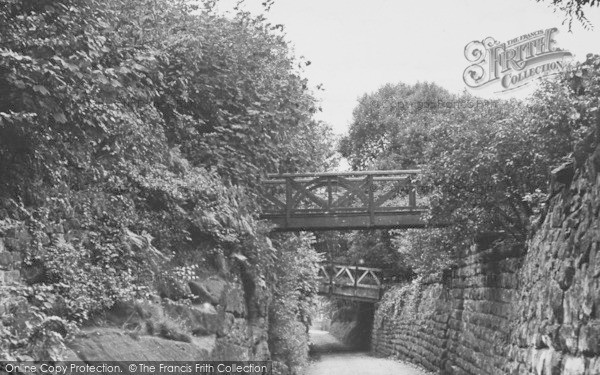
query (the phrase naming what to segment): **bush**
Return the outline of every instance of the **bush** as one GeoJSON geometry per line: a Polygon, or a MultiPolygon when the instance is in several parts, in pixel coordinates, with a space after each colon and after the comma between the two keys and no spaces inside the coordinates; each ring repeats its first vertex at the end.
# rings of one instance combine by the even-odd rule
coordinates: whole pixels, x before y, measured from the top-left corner
{"type": "MultiPolygon", "coordinates": [[[[260,190],[257,181],[265,171],[293,172],[299,169],[319,169],[331,155],[328,127],[312,118],[317,108],[283,35],[261,18],[239,11],[232,19],[214,14],[212,0],[198,5],[183,1],[117,0],[0,0],[0,220],[22,221],[32,238],[23,248],[29,302],[39,311],[83,324],[121,299],[150,298],[168,271],[193,264],[198,258],[204,268],[215,267],[234,255],[258,284],[272,274],[272,248],[264,238],[268,230],[256,220],[260,190]]],[[[175,283],[190,275],[174,273],[175,283]]]]}

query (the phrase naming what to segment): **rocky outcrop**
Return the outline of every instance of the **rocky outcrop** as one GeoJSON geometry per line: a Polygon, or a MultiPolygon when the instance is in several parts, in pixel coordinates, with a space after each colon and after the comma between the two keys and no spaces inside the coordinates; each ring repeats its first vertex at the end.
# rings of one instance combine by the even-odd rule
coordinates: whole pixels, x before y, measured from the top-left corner
{"type": "Polygon", "coordinates": [[[71,343],[70,348],[75,356],[70,358],[71,360],[94,361],[194,361],[210,360],[215,344],[215,336],[204,339],[199,339],[194,342],[185,342],[169,340],[153,336],[139,336],[134,333],[112,328],[99,328],[84,332],[78,339],[71,343]]]}
{"type": "Polygon", "coordinates": [[[163,303],[163,308],[167,316],[176,321],[185,328],[185,330],[196,336],[203,336],[216,334],[221,326],[225,323],[222,316],[220,317],[215,307],[208,303],[190,305],[178,303],[168,300],[163,303]]]}
{"type": "MultiPolygon", "coordinates": [[[[268,324],[266,310],[268,298],[264,290],[254,286],[251,294],[247,293],[243,285],[228,273],[223,272],[187,282],[167,277],[157,288],[158,296],[153,300],[117,302],[109,311],[104,312],[84,328],[82,334],[69,344],[72,351],[70,355],[71,359],[92,360],[125,360],[129,359],[166,360],[265,360],[270,359],[268,340],[268,324]],[[249,314],[248,303],[252,303],[253,315],[249,314]]],[[[1,292],[4,286],[22,282],[35,284],[46,281],[47,275],[43,264],[23,264],[22,256],[32,244],[33,239],[24,222],[14,221],[0,221],[0,324],[12,324],[15,319],[9,310],[24,304],[22,300],[1,292]]],[[[51,236],[84,236],[85,232],[67,228],[61,224],[47,225],[44,232],[37,233],[42,244],[49,244],[51,236]]]]}
{"type": "Polygon", "coordinates": [[[240,285],[217,276],[211,276],[204,280],[196,280],[190,283],[190,289],[199,297],[194,303],[168,300],[119,302],[109,311],[102,315],[103,323],[101,328],[98,324],[88,328],[70,344],[73,357],[82,360],[107,360],[114,361],[134,359],[145,360],[266,360],[270,359],[268,344],[268,330],[266,317],[249,319],[246,314],[245,295],[240,285]]]}

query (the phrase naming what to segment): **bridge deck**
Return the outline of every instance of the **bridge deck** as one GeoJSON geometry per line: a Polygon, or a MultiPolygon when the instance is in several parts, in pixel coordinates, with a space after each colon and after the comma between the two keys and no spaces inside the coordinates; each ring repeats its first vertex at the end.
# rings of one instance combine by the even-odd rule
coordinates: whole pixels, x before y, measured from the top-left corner
{"type": "Polygon", "coordinates": [[[403,211],[399,210],[394,212],[375,213],[372,218],[370,214],[364,214],[356,213],[348,214],[328,212],[308,214],[297,214],[288,216],[279,214],[263,214],[261,218],[270,220],[275,224],[277,231],[298,231],[341,230],[378,229],[397,229],[420,228],[425,227],[425,222],[421,219],[421,215],[425,210],[409,210],[403,211]]]}
{"type": "Polygon", "coordinates": [[[290,174],[268,175],[268,179],[262,183],[265,187],[264,199],[266,203],[262,218],[271,220],[279,231],[317,230],[368,229],[419,228],[426,226],[421,216],[426,209],[426,205],[417,198],[417,194],[419,170],[397,170],[395,171],[380,171],[328,173],[290,174]]]}

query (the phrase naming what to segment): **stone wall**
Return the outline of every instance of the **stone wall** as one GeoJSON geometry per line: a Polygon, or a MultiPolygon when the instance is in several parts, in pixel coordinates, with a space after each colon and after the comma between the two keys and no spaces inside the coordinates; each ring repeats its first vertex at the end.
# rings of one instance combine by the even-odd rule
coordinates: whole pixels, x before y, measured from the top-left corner
{"type": "Polygon", "coordinates": [[[24,225],[15,224],[15,226],[0,232],[0,285],[6,285],[20,281],[21,277],[21,272],[22,252],[24,247],[28,246],[31,239],[24,225]]]}
{"type": "Polygon", "coordinates": [[[483,243],[473,246],[457,268],[436,280],[417,280],[413,284],[394,288],[385,295],[377,310],[373,330],[373,351],[379,354],[397,356],[420,364],[431,370],[439,370],[441,374],[462,375],[508,374],[515,375],[599,375],[600,369],[600,147],[577,170],[568,165],[553,171],[552,193],[546,215],[541,218],[531,238],[526,252],[506,244],[487,245],[483,243]]]}
{"type": "Polygon", "coordinates": [[[514,318],[515,324],[511,338],[510,356],[512,360],[506,368],[510,374],[564,375],[600,375],[600,157],[600,146],[582,166],[576,170],[567,164],[553,171],[552,195],[549,201],[549,211],[532,239],[520,274],[521,286],[514,302],[515,310],[514,318]]]}
{"type": "Polygon", "coordinates": [[[22,223],[15,223],[15,225],[7,226],[5,230],[0,230],[0,317],[6,313],[8,308],[15,300],[6,296],[3,292],[3,288],[21,282],[21,274],[22,254],[25,248],[30,245],[31,237],[22,223]]]}
{"type": "Polygon", "coordinates": [[[373,351],[380,355],[394,356],[417,363],[432,371],[442,369],[444,373],[461,375],[504,374],[503,367],[509,340],[508,328],[511,311],[511,301],[516,293],[517,281],[516,273],[521,257],[519,249],[504,245],[491,246],[483,241],[471,248],[458,267],[442,278],[418,279],[409,285],[399,286],[386,293],[376,312],[373,330],[373,351]]]}

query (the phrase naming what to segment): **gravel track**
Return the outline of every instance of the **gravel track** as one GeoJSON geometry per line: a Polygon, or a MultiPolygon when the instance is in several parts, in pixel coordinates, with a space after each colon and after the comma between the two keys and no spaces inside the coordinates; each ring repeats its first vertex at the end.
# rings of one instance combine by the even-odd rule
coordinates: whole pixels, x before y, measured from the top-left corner
{"type": "Polygon", "coordinates": [[[306,371],[306,375],[418,375],[429,375],[430,373],[424,371],[410,364],[396,360],[385,358],[380,358],[374,357],[364,352],[351,352],[349,348],[341,343],[328,333],[324,331],[311,331],[310,333],[313,346],[313,360],[306,371]]]}

